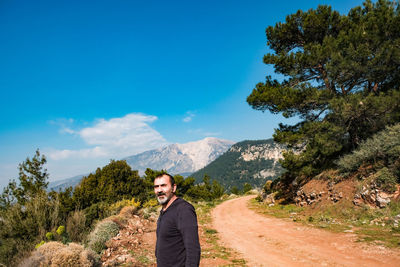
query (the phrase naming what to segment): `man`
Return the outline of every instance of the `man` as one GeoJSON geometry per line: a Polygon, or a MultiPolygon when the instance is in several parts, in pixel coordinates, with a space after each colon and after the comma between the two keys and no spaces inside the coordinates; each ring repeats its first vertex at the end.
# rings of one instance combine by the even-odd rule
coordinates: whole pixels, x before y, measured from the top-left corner
{"type": "Polygon", "coordinates": [[[158,267],[175,266],[199,266],[200,258],[200,247],[198,235],[198,231],[197,218],[194,207],[189,203],[175,195],[177,187],[173,177],[168,174],[161,174],[154,179],[154,189],[158,202],[163,206],[157,222],[157,231],[156,254],[158,267]]]}

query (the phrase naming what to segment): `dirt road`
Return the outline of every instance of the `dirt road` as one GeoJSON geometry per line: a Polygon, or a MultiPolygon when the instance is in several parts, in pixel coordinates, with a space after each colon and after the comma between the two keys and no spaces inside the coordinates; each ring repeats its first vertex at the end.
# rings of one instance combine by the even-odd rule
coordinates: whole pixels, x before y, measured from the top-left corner
{"type": "Polygon", "coordinates": [[[386,266],[400,266],[400,250],[391,250],[378,246],[369,246],[363,243],[355,243],[356,237],[351,233],[334,233],[301,225],[290,221],[260,215],[247,208],[247,202],[255,196],[248,196],[224,202],[213,210],[213,226],[219,233],[222,243],[226,246],[234,249],[243,254],[243,258],[247,260],[249,266],[386,266]]]}

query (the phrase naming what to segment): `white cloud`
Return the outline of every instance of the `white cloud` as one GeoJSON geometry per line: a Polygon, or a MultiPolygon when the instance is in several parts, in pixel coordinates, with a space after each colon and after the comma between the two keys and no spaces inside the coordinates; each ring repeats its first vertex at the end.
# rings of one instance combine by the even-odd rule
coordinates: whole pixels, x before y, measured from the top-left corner
{"type": "Polygon", "coordinates": [[[100,119],[91,127],[84,128],[80,130],[73,130],[63,125],[62,132],[66,133],[75,134],[82,138],[85,143],[91,147],[75,150],[54,150],[49,152],[49,157],[54,160],[58,160],[72,158],[99,158],[103,157],[114,158],[119,158],[135,154],[147,150],[157,148],[167,143],[161,134],[152,128],[149,124],[157,120],[157,117],[143,114],[132,113],[120,118],[113,118],[108,120],[100,119]]]}
{"type": "Polygon", "coordinates": [[[59,132],[65,134],[63,133],[71,134],[75,134],[76,132],[69,127],[75,122],[75,120],[71,118],[67,119],[63,118],[62,119],[52,120],[49,121],[50,124],[59,126],[60,128],[59,132]]]}
{"type": "Polygon", "coordinates": [[[70,128],[68,127],[64,127],[62,128],[61,128],[60,132],[63,133],[71,134],[75,134],[76,132],[70,128]]]}
{"type": "Polygon", "coordinates": [[[187,123],[191,121],[192,121],[192,120],[195,115],[193,112],[189,111],[187,111],[185,117],[183,118],[183,122],[187,123]]]}

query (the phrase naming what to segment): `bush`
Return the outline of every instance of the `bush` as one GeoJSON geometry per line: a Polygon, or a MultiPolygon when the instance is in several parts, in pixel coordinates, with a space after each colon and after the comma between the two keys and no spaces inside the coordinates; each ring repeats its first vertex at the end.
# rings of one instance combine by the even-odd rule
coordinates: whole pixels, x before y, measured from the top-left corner
{"type": "Polygon", "coordinates": [[[16,203],[0,213],[1,218],[0,223],[0,258],[2,262],[7,265],[15,265],[15,261],[18,261],[22,255],[34,248],[34,246],[42,240],[46,240],[46,233],[52,230],[59,224],[58,211],[59,204],[58,201],[50,199],[44,194],[39,194],[27,201],[24,206],[16,203]]]}
{"type": "Polygon", "coordinates": [[[131,218],[137,211],[137,207],[133,206],[126,206],[122,208],[119,213],[119,216],[125,218],[131,218]]]}
{"type": "Polygon", "coordinates": [[[252,190],[252,186],[248,183],[245,183],[243,186],[243,191],[242,189],[243,193],[244,194],[245,194],[251,190],[252,190]]]}
{"type": "Polygon", "coordinates": [[[60,225],[56,231],[57,234],[61,236],[65,233],[65,228],[62,224],[61,227],[60,225]]]}
{"type": "Polygon", "coordinates": [[[362,166],[366,164],[371,164],[378,167],[382,162],[384,166],[391,168],[398,168],[396,162],[400,156],[400,124],[396,124],[396,125],[389,127],[373,136],[372,138],[368,139],[360,145],[358,149],[347,155],[341,158],[337,162],[337,166],[342,173],[349,173],[355,171],[362,166]]]}
{"type": "Polygon", "coordinates": [[[187,191],[186,194],[187,197],[193,200],[202,200],[211,201],[218,198],[222,197],[224,193],[224,188],[215,180],[211,181],[210,177],[206,174],[203,179],[203,183],[190,187],[187,191]]]}
{"type": "Polygon", "coordinates": [[[98,256],[93,252],[87,249],[85,249],[80,245],[75,243],[71,243],[67,246],[62,244],[58,242],[48,242],[40,247],[32,253],[30,257],[22,261],[19,267],[44,266],[63,266],[67,267],[84,266],[84,267],[101,266],[98,256]]]}
{"type": "Polygon", "coordinates": [[[47,234],[46,232],[46,238],[49,242],[50,241],[54,239],[54,234],[52,232],[48,232],[47,234]]]}
{"type": "Polygon", "coordinates": [[[69,216],[67,220],[67,224],[66,228],[70,238],[73,242],[81,242],[83,239],[85,234],[86,228],[85,226],[86,222],[86,216],[84,212],[82,211],[75,211],[69,216]]]}
{"type": "Polygon", "coordinates": [[[110,216],[109,205],[108,203],[104,202],[98,202],[100,203],[96,203],[85,209],[84,208],[84,212],[86,217],[86,228],[90,228],[95,221],[103,219],[109,216],[110,216]]]}
{"type": "Polygon", "coordinates": [[[155,207],[159,205],[158,201],[154,198],[151,199],[147,201],[143,204],[143,208],[150,208],[155,207]]]}
{"type": "Polygon", "coordinates": [[[264,192],[267,194],[272,193],[272,181],[270,180],[268,180],[263,187],[264,192]]]}
{"type": "Polygon", "coordinates": [[[130,199],[132,200],[124,199],[113,204],[109,206],[109,208],[110,214],[114,215],[119,213],[122,209],[123,208],[127,206],[130,206],[138,208],[139,207],[141,203],[136,201],[135,198],[130,199]]]}
{"type": "Polygon", "coordinates": [[[130,166],[124,160],[117,161],[111,160],[109,164],[100,169],[99,167],[95,173],[89,175],[83,178],[80,183],[75,189],[73,193],[73,201],[78,204],[80,209],[85,209],[97,203],[104,202],[110,204],[123,199],[128,199],[133,196],[142,201],[146,195],[146,190],[144,182],[140,177],[137,171],[132,170],[130,166]]]}
{"type": "Polygon", "coordinates": [[[35,246],[36,249],[40,247],[41,246],[46,243],[46,242],[42,240],[41,242],[36,245],[35,246]]]}
{"type": "Polygon", "coordinates": [[[119,231],[119,229],[118,225],[114,222],[106,219],[106,220],[102,221],[98,223],[93,231],[89,234],[88,241],[88,247],[97,253],[100,254],[105,247],[105,243],[111,238],[117,235],[119,231]]]}
{"type": "Polygon", "coordinates": [[[393,174],[388,168],[384,167],[376,173],[376,177],[375,181],[380,188],[385,191],[392,193],[396,191],[396,188],[397,180],[395,176],[393,174]]]}

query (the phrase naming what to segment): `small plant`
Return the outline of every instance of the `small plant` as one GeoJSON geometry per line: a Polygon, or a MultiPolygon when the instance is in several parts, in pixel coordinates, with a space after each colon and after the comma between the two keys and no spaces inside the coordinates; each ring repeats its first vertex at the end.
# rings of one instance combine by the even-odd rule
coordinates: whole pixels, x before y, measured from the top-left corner
{"type": "Polygon", "coordinates": [[[209,228],[205,228],[205,233],[208,234],[214,234],[218,233],[218,231],[214,229],[209,228]]]}
{"type": "Polygon", "coordinates": [[[383,179],[399,182],[394,178],[394,174],[399,172],[398,160],[400,155],[400,124],[396,124],[396,125],[388,127],[367,140],[360,145],[358,149],[354,150],[351,154],[346,155],[338,160],[337,163],[339,170],[346,175],[355,171],[364,166],[369,164],[373,166],[373,169],[378,170],[378,171],[387,168],[381,175],[386,176],[383,179]]]}
{"type": "Polygon", "coordinates": [[[97,253],[100,254],[105,247],[105,243],[111,238],[117,235],[119,231],[119,227],[118,226],[115,222],[109,220],[105,220],[98,223],[95,228],[90,234],[88,238],[88,247],[97,253]]]}
{"type": "Polygon", "coordinates": [[[45,241],[42,240],[41,242],[35,245],[35,247],[36,249],[43,245],[44,243],[45,245],[45,241]]]}
{"type": "Polygon", "coordinates": [[[57,240],[61,241],[64,244],[66,244],[72,241],[69,238],[68,234],[65,230],[65,226],[61,225],[62,226],[59,226],[57,230],[56,231],[56,232],[58,236],[57,235],[57,240]]]}
{"type": "Polygon", "coordinates": [[[62,224],[61,227],[60,225],[56,231],[58,235],[62,236],[65,232],[65,228],[62,224]]]}
{"type": "Polygon", "coordinates": [[[266,181],[266,182],[263,187],[264,192],[267,194],[271,193],[272,186],[272,182],[273,181],[270,180],[266,181]]]}
{"type": "Polygon", "coordinates": [[[51,232],[47,232],[46,234],[46,238],[49,242],[50,241],[54,239],[54,234],[51,232]]]}
{"type": "Polygon", "coordinates": [[[376,173],[376,180],[375,180],[377,184],[382,190],[392,193],[396,191],[397,178],[394,175],[388,168],[384,167],[376,173]]]}
{"type": "Polygon", "coordinates": [[[154,198],[155,199],[151,199],[147,201],[143,204],[143,208],[154,207],[158,206],[158,201],[154,198]]]}

